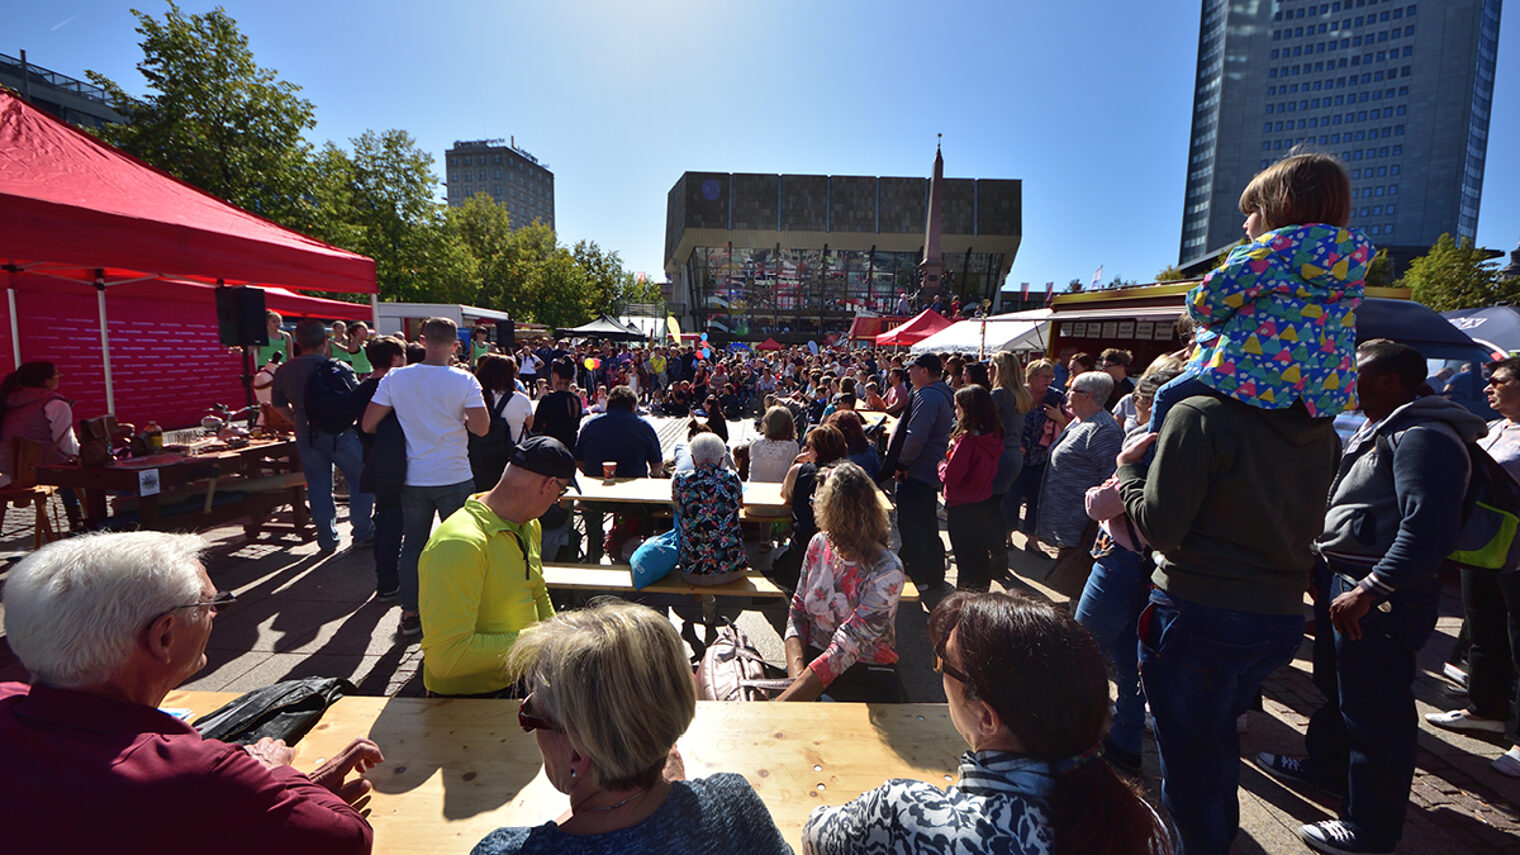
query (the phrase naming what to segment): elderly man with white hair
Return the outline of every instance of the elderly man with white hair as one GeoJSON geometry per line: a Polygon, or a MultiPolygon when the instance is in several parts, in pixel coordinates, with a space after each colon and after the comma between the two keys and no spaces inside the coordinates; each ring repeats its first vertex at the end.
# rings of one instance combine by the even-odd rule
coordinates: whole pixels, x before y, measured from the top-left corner
{"type": "Polygon", "coordinates": [[[44,546],[11,570],[5,588],[5,629],[9,645],[33,676],[33,684],[0,683],[0,832],[10,852],[171,852],[175,851],[368,853],[373,839],[368,823],[349,803],[370,790],[363,778],[344,784],[349,771],[365,771],[384,759],[375,743],[361,738],[308,776],[289,766],[294,753],[280,741],[267,739],[248,747],[202,738],[191,726],[157,708],[169,692],[206,665],[204,653],[216,612],[236,599],[214,588],[199,558],[205,544],[199,537],[154,532],[85,535],[44,546]]]}

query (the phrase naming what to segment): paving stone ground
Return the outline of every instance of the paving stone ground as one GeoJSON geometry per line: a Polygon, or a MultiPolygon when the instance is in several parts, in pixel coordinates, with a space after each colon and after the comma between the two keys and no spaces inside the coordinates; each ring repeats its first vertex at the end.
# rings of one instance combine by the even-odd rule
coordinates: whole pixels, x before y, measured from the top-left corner
{"type": "MultiPolygon", "coordinates": [[[[316,675],[346,677],[367,695],[421,696],[420,648],[396,636],[397,606],[375,602],[371,553],[361,548],[321,557],[314,544],[268,539],[247,543],[239,527],[211,531],[207,566],[217,587],[237,592],[238,603],[219,616],[207,650],[208,666],[184,687],[202,690],[246,691],[284,679],[316,675]]],[[[1416,690],[1421,721],[1417,767],[1400,852],[1428,854],[1520,852],[1520,781],[1491,772],[1488,764],[1509,746],[1502,741],[1439,731],[1422,723],[1424,713],[1454,708],[1466,701],[1439,673],[1461,623],[1460,593],[1451,578],[1443,595],[1437,632],[1422,652],[1416,690]]],[[[1308,851],[1295,836],[1299,824],[1335,816],[1335,798],[1288,788],[1242,762],[1239,792],[1242,828],[1234,853],[1295,853],[1308,851]]],[[[1310,676],[1311,641],[1307,637],[1295,661],[1268,680],[1264,688],[1264,711],[1248,713],[1249,729],[1241,738],[1242,757],[1261,751],[1301,754],[1307,719],[1323,701],[1310,676]]],[[[926,606],[905,603],[897,618],[901,673],[910,701],[945,701],[926,637],[926,606]]],[[[745,611],[737,621],[772,661],[782,662],[779,607],[745,611]]],[[[30,547],[31,512],[11,510],[0,524],[0,575],[30,547]]],[[[1040,560],[1018,549],[1010,551],[1011,576],[1003,586],[1063,603],[1068,598],[1018,574],[1036,574],[1040,560]]],[[[1144,786],[1152,803],[1159,805],[1159,764],[1152,741],[1147,737],[1144,786]]],[[[25,680],[27,675],[0,635],[0,680],[25,680]]],[[[684,421],[664,418],[657,427],[667,451],[684,435],[684,421]]],[[[754,436],[751,422],[730,422],[734,443],[754,436]]],[[[340,531],[347,538],[346,507],[339,505],[340,531]]]]}

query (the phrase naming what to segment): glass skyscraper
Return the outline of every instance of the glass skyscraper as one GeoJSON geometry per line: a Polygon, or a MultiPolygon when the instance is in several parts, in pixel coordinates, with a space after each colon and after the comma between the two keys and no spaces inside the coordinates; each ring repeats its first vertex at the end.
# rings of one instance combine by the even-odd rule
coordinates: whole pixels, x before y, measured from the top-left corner
{"type": "Polygon", "coordinates": [[[1242,237],[1238,197],[1253,175],[1296,148],[1331,153],[1343,159],[1354,187],[1352,225],[1365,230],[1376,246],[1389,249],[1397,269],[1426,250],[1443,233],[1475,239],[1486,151],[1502,0],[1339,0],[1203,0],[1179,260],[1182,268],[1208,261],[1242,237]]]}

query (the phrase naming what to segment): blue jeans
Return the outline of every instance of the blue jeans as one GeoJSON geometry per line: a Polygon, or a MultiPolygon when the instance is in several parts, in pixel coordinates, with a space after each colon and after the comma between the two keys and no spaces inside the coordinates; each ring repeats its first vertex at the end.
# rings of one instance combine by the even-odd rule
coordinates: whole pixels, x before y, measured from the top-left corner
{"type": "Polygon", "coordinates": [[[1035,465],[1024,465],[1016,476],[1011,487],[1002,499],[1002,509],[1006,531],[1020,531],[1031,536],[1035,530],[1041,484],[1046,463],[1035,465]],[[1020,523],[1020,506],[1027,506],[1027,513],[1020,523]]]}
{"type": "Polygon", "coordinates": [[[1137,626],[1143,687],[1150,702],[1161,763],[1163,803],[1173,818],[1178,834],[1177,855],[1226,855],[1238,830],[1239,741],[1235,719],[1250,707],[1264,677],[1291,660],[1303,637],[1303,615],[1269,615],[1228,610],[1190,603],[1155,588],[1137,626]]]}
{"type": "Polygon", "coordinates": [[[938,487],[908,476],[896,485],[898,523],[901,540],[899,555],[906,573],[921,591],[932,589],[943,583],[945,575],[945,549],[940,537],[937,510],[938,487]]]}
{"type": "Polygon", "coordinates": [[[371,517],[374,495],[358,491],[363,461],[363,452],[356,430],[351,428],[337,435],[318,431],[313,440],[298,430],[296,442],[302,469],[307,482],[308,501],[319,545],[324,550],[335,549],[338,541],[332,472],[335,465],[342,474],[350,490],[349,508],[353,539],[358,542],[370,540],[374,533],[371,517]]]}
{"type": "MultiPolygon", "coordinates": [[[[1360,621],[1362,637],[1355,642],[1337,630],[1333,632],[1333,657],[1327,644],[1316,648],[1315,680],[1330,700],[1312,717],[1306,738],[1310,770],[1333,790],[1345,790],[1341,814],[1361,831],[1369,845],[1392,850],[1401,837],[1416,759],[1418,725],[1413,688],[1417,655],[1435,629],[1441,581],[1435,577],[1391,594],[1385,601],[1388,611],[1375,606],[1360,621]]],[[[1328,605],[1335,597],[1355,587],[1355,581],[1338,574],[1330,577],[1315,610],[1320,619],[1318,636],[1331,639],[1328,605]]]]}
{"type": "Polygon", "coordinates": [[[1122,750],[1137,754],[1142,753],[1143,743],[1145,698],[1140,686],[1137,640],[1137,620],[1146,604],[1150,585],[1150,564],[1141,554],[1115,547],[1109,554],[1096,559],[1075,612],[1075,619],[1091,633],[1112,664],[1117,690],[1114,718],[1110,734],[1113,743],[1122,750]]]}
{"type": "Polygon", "coordinates": [[[418,610],[419,587],[418,566],[420,555],[431,535],[435,511],[439,520],[445,520],[461,508],[474,490],[473,479],[451,485],[422,487],[418,486],[404,486],[401,496],[401,506],[404,537],[399,566],[401,603],[404,611],[414,612],[418,610]]]}

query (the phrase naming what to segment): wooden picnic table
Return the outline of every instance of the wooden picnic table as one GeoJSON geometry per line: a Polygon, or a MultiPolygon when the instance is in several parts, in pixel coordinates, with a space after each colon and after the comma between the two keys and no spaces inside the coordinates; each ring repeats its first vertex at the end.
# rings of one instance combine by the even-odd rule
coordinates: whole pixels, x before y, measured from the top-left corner
{"type": "MultiPolygon", "coordinates": [[[[673,501],[672,488],[673,478],[619,478],[608,480],[581,474],[576,477],[581,493],[570,492],[565,495],[563,502],[590,502],[618,504],[670,505],[673,501]]],[[[766,511],[775,512],[788,511],[791,505],[781,499],[781,484],[777,482],[745,482],[743,486],[743,508],[748,511],[766,511]]]]}
{"type": "MultiPolygon", "coordinates": [[[[752,569],[745,577],[722,585],[710,586],[691,585],[677,571],[635,593],[632,585],[631,568],[625,564],[603,565],[547,563],[542,567],[546,584],[550,589],[582,591],[612,591],[627,594],[639,593],[726,597],[737,596],[774,599],[787,597],[786,592],[759,572],[752,569]]],[[[919,602],[919,591],[911,580],[905,580],[900,602],[919,602]]]]}
{"type": "MultiPolygon", "coordinates": [[[[516,720],[516,700],[383,698],[352,696],[339,700],[295,749],[295,767],[309,772],[356,737],[367,736],[379,744],[387,760],[365,775],[375,787],[364,807],[374,831],[374,853],[466,853],[490,831],[504,826],[536,826],[555,819],[568,808],[568,798],[548,784],[533,734],[523,733],[516,720]]],[[[800,853],[800,832],[808,814],[815,806],[842,804],[892,778],[920,779],[943,788],[951,783],[966,745],[953,728],[944,704],[902,704],[812,703],[801,709],[795,704],[699,702],[695,720],[678,743],[689,779],[726,771],[742,774],[761,797],[788,842],[800,853]]],[[[200,716],[235,698],[235,693],[175,691],[164,702],[165,708],[189,708],[200,716]]]]}
{"type": "Polygon", "coordinates": [[[238,449],[225,448],[187,455],[169,453],[119,461],[107,466],[87,466],[79,463],[38,466],[37,476],[39,483],[81,490],[85,522],[89,528],[99,528],[109,523],[108,496],[128,497],[136,506],[137,521],[143,528],[170,530],[201,530],[245,519],[245,530],[250,539],[265,529],[284,529],[311,539],[315,531],[309,524],[304,480],[294,438],[252,440],[248,446],[238,449]],[[140,480],[144,471],[156,473],[159,490],[158,494],[141,495],[140,480]],[[273,524],[268,519],[274,509],[287,504],[293,508],[293,523],[273,524]],[[216,502],[217,494],[241,493],[239,500],[216,502]],[[164,515],[161,511],[178,506],[178,511],[164,515]]]}

